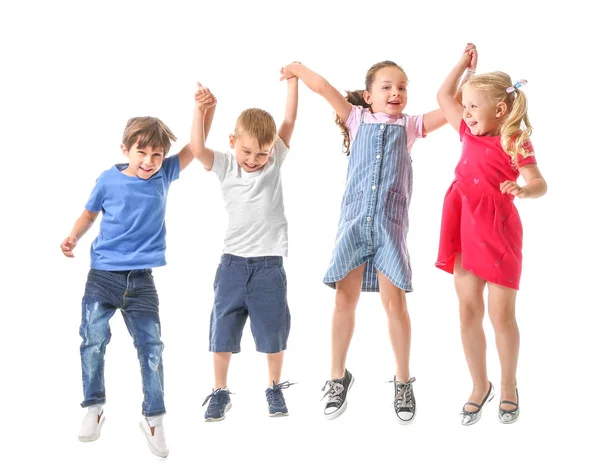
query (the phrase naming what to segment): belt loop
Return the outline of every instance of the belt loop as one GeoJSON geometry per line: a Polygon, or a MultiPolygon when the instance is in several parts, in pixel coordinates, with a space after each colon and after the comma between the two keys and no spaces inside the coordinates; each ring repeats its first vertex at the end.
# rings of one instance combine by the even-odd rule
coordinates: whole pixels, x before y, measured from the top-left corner
{"type": "Polygon", "coordinates": [[[265,265],[267,269],[270,267],[271,258],[269,257],[265,257],[265,265]]]}
{"type": "Polygon", "coordinates": [[[228,254],[224,254],[222,258],[222,261],[225,266],[230,266],[231,262],[231,256],[228,254]]]}

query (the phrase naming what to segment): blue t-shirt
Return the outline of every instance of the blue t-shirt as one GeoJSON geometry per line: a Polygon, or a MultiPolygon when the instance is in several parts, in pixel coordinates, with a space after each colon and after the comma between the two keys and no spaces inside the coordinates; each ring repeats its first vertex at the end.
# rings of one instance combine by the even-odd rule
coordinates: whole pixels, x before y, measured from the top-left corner
{"type": "Polygon", "coordinates": [[[128,164],[117,164],[100,175],[85,207],[90,212],[103,212],[99,235],[91,245],[91,267],[95,269],[114,271],[152,268],[165,265],[166,234],[165,217],[167,195],[171,182],[179,177],[180,166],[178,154],[164,159],[161,169],[149,179],[145,180],[138,177],[124,174],[120,171],[127,168],[128,164]]]}

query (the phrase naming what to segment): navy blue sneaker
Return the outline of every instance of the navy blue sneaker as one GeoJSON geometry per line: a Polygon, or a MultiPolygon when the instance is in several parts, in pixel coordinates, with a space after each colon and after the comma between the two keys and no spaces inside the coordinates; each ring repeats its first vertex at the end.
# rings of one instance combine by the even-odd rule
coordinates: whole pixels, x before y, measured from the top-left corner
{"type": "Polygon", "coordinates": [[[288,388],[292,385],[297,383],[291,383],[288,381],[278,384],[273,381],[273,385],[266,390],[265,392],[268,404],[269,416],[273,417],[282,416],[288,416],[288,409],[286,405],[282,390],[288,388]]]}
{"type": "Polygon", "coordinates": [[[230,390],[218,388],[213,390],[211,394],[207,396],[202,405],[203,406],[210,400],[209,404],[205,413],[205,421],[210,422],[223,420],[227,411],[231,408],[232,404],[230,398],[230,390]]]}

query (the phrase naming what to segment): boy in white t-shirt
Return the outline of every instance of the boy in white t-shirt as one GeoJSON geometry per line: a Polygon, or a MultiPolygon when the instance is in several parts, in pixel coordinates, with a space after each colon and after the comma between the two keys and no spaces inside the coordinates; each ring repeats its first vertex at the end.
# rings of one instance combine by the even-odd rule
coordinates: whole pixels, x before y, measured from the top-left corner
{"type": "Polygon", "coordinates": [[[287,255],[287,223],[284,212],[280,168],[287,154],[296,119],[298,99],[298,79],[294,77],[287,80],[288,92],[284,119],[278,131],[272,116],[265,111],[254,108],[243,111],[237,121],[234,134],[229,136],[231,151],[224,153],[205,148],[204,115],[217,102],[211,92],[200,84],[197,92],[191,143],[193,154],[204,166],[207,171],[212,171],[218,176],[229,217],[224,252],[215,277],[215,300],[211,316],[209,349],[214,353],[215,384],[212,392],[203,403],[209,403],[205,416],[206,421],[221,421],[231,406],[230,393],[227,387],[227,375],[232,353],[238,353],[244,325],[248,316],[257,351],[267,354],[269,384],[266,394],[270,416],[288,415],[288,410],[281,390],[290,386],[289,382],[280,383],[283,359],[290,328],[290,315],[287,303],[287,284],[282,258],[287,255]]]}

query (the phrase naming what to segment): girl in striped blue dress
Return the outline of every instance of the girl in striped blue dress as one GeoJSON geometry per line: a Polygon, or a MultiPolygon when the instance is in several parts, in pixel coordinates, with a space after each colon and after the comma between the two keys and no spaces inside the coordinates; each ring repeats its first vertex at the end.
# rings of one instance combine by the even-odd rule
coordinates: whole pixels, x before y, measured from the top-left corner
{"type": "Polygon", "coordinates": [[[344,133],[344,149],[349,155],[347,179],[334,251],[324,282],[337,291],[333,316],[332,359],[331,380],[327,381],[323,389],[328,397],[324,416],[330,420],[342,414],[346,407],[346,396],[355,379],[345,367],[346,357],[354,329],[355,311],[361,291],[368,292],[380,292],[383,304],[388,316],[389,332],[397,366],[394,378],[394,409],[399,422],[406,424],[412,421],[417,411],[409,368],[410,340],[410,320],[406,306],[405,293],[412,291],[410,262],[406,242],[408,227],[408,211],[412,190],[412,172],[410,150],[415,140],[447,123],[439,109],[420,116],[408,116],[402,113],[407,103],[407,77],[403,69],[393,62],[385,61],[373,65],[366,74],[365,90],[350,92],[345,97],[322,77],[299,63],[293,63],[281,69],[282,80],[295,76],[302,80],[311,90],[324,97],[337,113],[337,121],[344,133]]]}

